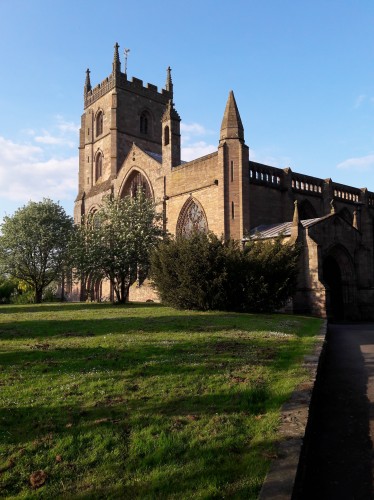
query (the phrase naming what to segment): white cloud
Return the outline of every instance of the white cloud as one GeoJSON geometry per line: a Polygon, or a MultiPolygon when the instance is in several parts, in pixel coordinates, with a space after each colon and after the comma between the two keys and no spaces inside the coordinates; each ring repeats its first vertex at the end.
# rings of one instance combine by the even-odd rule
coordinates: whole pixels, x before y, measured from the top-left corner
{"type": "Polygon", "coordinates": [[[360,107],[365,100],[367,96],[364,94],[360,94],[356,99],[354,105],[354,109],[356,109],[360,107]]]}
{"type": "Polygon", "coordinates": [[[77,132],[78,128],[73,123],[65,122],[62,117],[56,117],[57,123],[52,127],[52,131],[42,130],[44,131],[23,130],[23,141],[13,141],[0,136],[0,200],[22,204],[26,203],[30,200],[38,201],[44,197],[50,198],[56,201],[67,201],[71,205],[77,191],[78,155],[72,155],[70,147],[77,147],[78,136],[77,132]],[[29,144],[33,140],[38,144],[29,144]]]}
{"type": "Polygon", "coordinates": [[[64,119],[61,115],[57,115],[56,117],[57,123],[58,121],[57,127],[61,132],[65,134],[68,133],[72,133],[77,136],[79,129],[79,125],[76,124],[72,122],[68,122],[64,120],[64,119]]]}
{"type": "Polygon", "coordinates": [[[338,164],[337,167],[338,169],[347,170],[362,171],[366,171],[374,169],[374,154],[354,158],[350,158],[338,164]]]}
{"type": "Polygon", "coordinates": [[[205,135],[209,132],[205,129],[205,127],[200,124],[196,123],[188,124],[182,122],[181,125],[181,132],[184,133],[194,135],[205,135]]]}
{"type": "Polygon", "coordinates": [[[192,124],[181,123],[181,135],[182,133],[181,142],[182,146],[181,151],[182,160],[186,161],[190,161],[218,150],[217,149],[218,144],[215,145],[211,144],[204,140],[205,136],[210,135],[213,133],[207,129],[202,125],[198,123],[190,123],[192,124]]]}
{"type": "Polygon", "coordinates": [[[209,144],[203,141],[197,141],[199,142],[192,143],[182,147],[181,150],[182,161],[190,161],[198,158],[218,150],[217,149],[217,146],[209,144]]]}
{"type": "Polygon", "coordinates": [[[38,143],[50,145],[64,144],[66,142],[65,138],[52,136],[51,134],[46,131],[44,131],[43,135],[35,136],[34,140],[38,143]]]}

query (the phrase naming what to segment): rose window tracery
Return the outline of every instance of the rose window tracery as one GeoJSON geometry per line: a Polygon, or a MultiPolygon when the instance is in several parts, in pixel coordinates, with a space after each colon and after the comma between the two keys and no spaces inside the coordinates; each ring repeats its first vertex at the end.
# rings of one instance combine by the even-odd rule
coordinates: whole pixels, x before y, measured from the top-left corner
{"type": "Polygon", "coordinates": [[[207,232],[208,228],[207,220],[203,209],[199,203],[195,200],[191,198],[187,203],[182,210],[178,221],[177,230],[178,234],[184,236],[188,236],[192,233],[196,231],[203,232],[207,232]]]}

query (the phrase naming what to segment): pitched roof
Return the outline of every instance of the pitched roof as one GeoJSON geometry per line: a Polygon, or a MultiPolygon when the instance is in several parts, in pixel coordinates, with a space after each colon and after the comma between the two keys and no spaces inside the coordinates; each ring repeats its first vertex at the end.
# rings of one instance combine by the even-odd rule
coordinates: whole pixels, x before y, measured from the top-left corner
{"type": "MultiPolygon", "coordinates": [[[[281,235],[286,236],[290,236],[291,234],[292,221],[288,222],[278,223],[270,225],[261,225],[256,227],[250,231],[250,235],[248,239],[261,239],[274,238],[281,235]]],[[[326,217],[308,219],[300,221],[303,227],[306,228],[326,218],[326,217]]],[[[327,217],[331,216],[329,214],[327,217]]]]}
{"type": "Polygon", "coordinates": [[[145,153],[150,156],[155,160],[160,163],[162,163],[162,154],[157,153],[145,150],[145,153]]]}

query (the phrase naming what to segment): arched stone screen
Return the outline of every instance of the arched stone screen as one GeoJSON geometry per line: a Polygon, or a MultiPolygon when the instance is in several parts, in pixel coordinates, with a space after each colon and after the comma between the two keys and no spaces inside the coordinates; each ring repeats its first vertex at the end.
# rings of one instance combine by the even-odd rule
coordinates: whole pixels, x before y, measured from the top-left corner
{"type": "Polygon", "coordinates": [[[126,181],[123,189],[121,193],[121,198],[128,196],[135,197],[139,189],[143,190],[147,198],[152,198],[152,193],[148,181],[142,173],[138,171],[133,171],[126,181]]]}
{"type": "Polygon", "coordinates": [[[182,208],[178,219],[177,228],[177,234],[183,236],[188,236],[195,231],[208,232],[208,225],[205,213],[202,207],[198,201],[191,197],[187,201],[182,208]]]}

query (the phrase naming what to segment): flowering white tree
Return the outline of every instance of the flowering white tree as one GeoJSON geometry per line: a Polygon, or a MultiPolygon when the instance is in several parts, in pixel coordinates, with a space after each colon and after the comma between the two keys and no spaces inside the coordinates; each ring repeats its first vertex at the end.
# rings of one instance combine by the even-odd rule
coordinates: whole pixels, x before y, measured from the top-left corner
{"type": "Polygon", "coordinates": [[[105,197],[99,210],[94,214],[85,219],[77,229],[72,250],[72,263],[77,276],[81,279],[82,276],[98,278],[107,278],[112,285],[116,300],[121,303],[125,303],[127,298],[130,286],[137,280],[144,281],[149,269],[149,253],[157,244],[163,232],[160,220],[162,216],[156,212],[154,203],[146,197],[143,191],[139,189],[135,197],[115,198],[105,197]]]}

